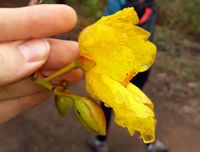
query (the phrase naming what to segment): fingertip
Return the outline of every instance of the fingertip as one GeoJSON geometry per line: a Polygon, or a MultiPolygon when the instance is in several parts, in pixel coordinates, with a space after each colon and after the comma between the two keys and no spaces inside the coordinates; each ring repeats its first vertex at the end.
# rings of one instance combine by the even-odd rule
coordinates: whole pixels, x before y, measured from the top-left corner
{"type": "Polygon", "coordinates": [[[3,29],[0,34],[0,41],[11,40],[17,40],[35,38],[40,38],[54,35],[64,33],[69,31],[76,25],[77,21],[77,16],[75,10],[71,7],[66,5],[50,4],[45,4],[41,5],[36,5],[27,7],[17,8],[12,8],[1,9],[1,14],[0,23],[4,24],[0,24],[0,28],[3,29]]]}
{"type": "Polygon", "coordinates": [[[20,41],[6,42],[1,44],[0,46],[0,50],[4,50],[0,52],[0,64],[1,62],[0,69],[0,86],[8,85],[8,84],[19,81],[20,80],[29,76],[43,66],[49,55],[50,50],[50,46],[47,40],[45,39],[33,39],[35,40],[20,41]]]}
{"type": "Polygon", "coordinates": [[[59,69],[68,64],[69,64],[78,58],[79,54],[79,50],[78,43],[74,41],[69,41],[53,39],[48,39],[49,42],[51,47],[50,55],[47,61],[43,67],[42,69],[49,70],[54,70],[59,69]]]}
{"type": "MultiPolygon", "coordinates": [[[[68,7],[66,9],[70,10],[66,12],[69,12],[70,12],[70,20],[71,18],[69,25],[70,23],[70,27],[73,28],[77,23],[77,16],[76,12],[72,7],[65,5],[63,6],[68,7]]],[[[66,13],[67,17],[69,15],[66,13]]],[[[69,18],[69,17],[68,17],[68,18],[69,18]]]]}
{"type": "Polygon", "coordinates": [[[59,4],[54,4],[48,5],[50,4],[45,4],[40,6],[43,7],[49,8],[50,11],[52,8],[52,13],[57,16],[57,22],[59,29],[60,27],[60,32],[66,32],[71,30],[76,25],[77,21],[77,15],[75,10],[71,7],[67,5],[59,4]]]}
{"type": "Polygon", "coordinates": [[[76,25],[77,21],[77,15],[75,10],[71,7],[67,5],[57,4],[53,4],[53,7],[57,7],[59,11],[60,16],[57,16],[63,19],[61,20],[60,21],[60,22],[64,32],[66,32],[72,29],[74,29],[72,28],[76,25]]]}
{"type": "Polygon", "coordinates": [[[22,55],[27,62],[35,62],[44,60],[46,61],[49,55],[50,50],[50,46],[47,40],[45,39],[32,39],[34,40],[29,40],[22,43],[18,46],[19,52],[21,52],[22,55]]]}

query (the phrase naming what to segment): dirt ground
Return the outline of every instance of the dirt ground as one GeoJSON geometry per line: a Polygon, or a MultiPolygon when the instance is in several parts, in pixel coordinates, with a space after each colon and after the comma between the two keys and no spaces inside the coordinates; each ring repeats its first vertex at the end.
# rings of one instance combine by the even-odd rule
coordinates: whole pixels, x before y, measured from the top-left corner
{"type": "MultiPolygon", "coordinates": [[[[158,27],[158,33],[163,33],[166,35],[158,34],[157,38],[158,46],[158,53],[156,62],[152,69],[149,81],[145,87],[144,91],[151,98],[155,105],[157,121],[157,138],[164,142],[171,152],[199,152],[200,136],[200,84],[199,80],[200,74],[200,46],[198,42],[192,41],[184,37],[177,37],[177,32],[169,32],[162,28],[158,27]]],[[[73,152],[90,152],[90,150],[85,143],[89,133],[82,128],[75,116],[73,110],[65,119],[58,115],[52,97],[47,101],[38,107],[24,113],[18,117],[4,124],[0,125],[0,152],[73,152]]],[[[128,134],[127,130],[119,127],[113,122],[112,122],[109,134],[108,143],[111,149],[111,152],[145,152],[145,146],[136,134],[136,136],[132,137],[128,134]]],[[[71,88],[79,94],[85,94],[84,84],[84,80],[83,80],[71,88]]],[[[5,6],[3,3],[1,6],[5,6]]]]}
{"type": "MultiPolygon", "coordinates": [[[[0,126],[0,152],[46,152],[44,151],[52,152],[56,152],[60,151],[65,152],[90,152],[90,150],[85,143],[89,133],[82,128],[75,116],[73,110],[65,119],[59,116],[55,108],[53,98],[44,103],[40,106],[24,113],[20,116],[0,126]]],[[[157,73],[153,68],[150,80],[145,89],[147,93],[155,103],[158,124],[157,129],[157,137],[164,142],[171,152],[199,152],[200,126],[195,120],[195,117],[188,117],[188,112],[186,109],[186,113],[181,113],[177,112],[171,97],[170,99],[165,97],[164,91],[162,88],[163,83],[152,81],[154,73],[157,73]],[[153,83],[159,83],[159,87],[153,83]]],[[[111,152],[122,152],[120,151],[129,152],[145,152],[145,147],[141,140],[137,136],[131,137],[126,130],[119,127],[112,123],[109,134],[108,143],[111,149],[111,152]]],[[[72,88],[72,89],[80,94],[85,94],[84,89],[84,80],[72,88]]]]}

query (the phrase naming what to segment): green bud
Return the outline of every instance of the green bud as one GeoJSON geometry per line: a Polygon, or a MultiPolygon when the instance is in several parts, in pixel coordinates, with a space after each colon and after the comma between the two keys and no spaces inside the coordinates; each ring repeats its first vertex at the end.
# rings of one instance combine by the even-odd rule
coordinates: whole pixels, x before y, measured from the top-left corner
{"type": "Polygon", "coordinates": [[[78,97],[74,98],[74,106],[75,112],[78,118],[83,125],[90,131],[96,134],[101,135],[106,135],[106,125],[105,116],[103,111],[100,107],[95,101],[90,98],[86,97],[82,97],[76,96],[78,97]]]}
{"type": "Polygon", "coordinates": [[[73,99],[71,97],[63,96],[57,96],[56,94],[55,99],[55,103],[58,111],[60,115],[64,117],[65,115],[66,117],[66,115],[69,111],[72,106],[73,102],[73,99]]]}

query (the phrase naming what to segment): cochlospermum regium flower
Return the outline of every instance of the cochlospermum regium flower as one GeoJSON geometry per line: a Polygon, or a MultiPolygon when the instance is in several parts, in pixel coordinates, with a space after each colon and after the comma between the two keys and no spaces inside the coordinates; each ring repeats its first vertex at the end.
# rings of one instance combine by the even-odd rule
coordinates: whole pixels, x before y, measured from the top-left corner
{"type": "Polygon", "coordinates": [[[153,105],[148,97],[137,87],[129,82],[137,73],[142,72],[150,68],[154,61],[156,54],[156,47],[148,40],[150,33],[135,25],[139,22],[139,20],[136,13],[133,8],[127,8],[121,11],[120,11],[113,15],[102,18],[94,24],[84,29],[79,36],[79,40],[80,54],[81,56],[94,61],[96,65],[85,73],[86,77],[86,84],[87,90],[93,98],[100,100],[108,107],[112,108],[115,114],[115,121],[119,126],[126,127],[132,136],[136,132],[140,133],[142,138],[145,143],[149,143],[155,141],[155,128],[156,124],[155,117],[153,110],[153,105]]]}

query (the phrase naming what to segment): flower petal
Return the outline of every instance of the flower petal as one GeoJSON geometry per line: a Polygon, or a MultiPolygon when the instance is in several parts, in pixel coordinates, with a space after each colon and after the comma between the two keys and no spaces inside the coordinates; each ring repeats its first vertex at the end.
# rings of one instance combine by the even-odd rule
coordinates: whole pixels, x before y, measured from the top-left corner
{"type": "Polygon", "coordinates": [[[116,23],[122,21],[120,22],[125,22],[130,24],[134,24],[134,25],[138,23],[139,21],[139,19],[136,12],[135,11],[133,7],[131,7],[123,9],[123,11],[119,11],[116,13],[112,15],[104,17],[100,20],[97,22],[103,22],[108,25],[113,25],[113,23],[116,23]]]}
{"type": "Polygon", "coordinates": [[[127,88],[129,92],[133,95],[136,101],[141,102],[146,105],[153,110],[154,110],[154,107],[150,99],[136,86],[131,83],[128,83],[127,88]]]}
{"type": "Polygon", "coordinates": [[[87,56],[96,62],[96,66],[91,70],[99,71],[109,76],[113,79],[118,81],[126,85],[129,80],[139,72],[147,70],[152,64],[155,58],[156,52],[156,47],[152,43],[147,40],[150,35],[150,33],[146,31],[141,28],[134,25],[138,19],[135,12],[133,8],[128,8],[113,15],[106,17],[104,17],[94,24],[88,27],[80,33],[79,40],[80,54],[87,57],[87,56]]]}
{"type": "Polygon", "coordinates": [[[155,121],[154,114],[151,108],[149,108],[149,104],[148,103],[148,107],[144,102],[139,100],[145,98],[143,93],[141,96],[141,93],[136,88],[132,89],[132,86],[129,86],[129,89],[128,89],[118,82],[108,77],[108,76],[97,73],[91,71],[87,73],[86,77],[87,89],[92,96],[103,101],[105,104],[113,109],[115,113],[115,120],[117,124],[123,127],[127,127],[127,128],[132,136],[136,130],[137,131],[141,134],[141,138],[143,139],[145,143],[153,142],[155,139],[155,121]],[[134,94],[133,95],[133,90],[134,90],[134,94]]]}

